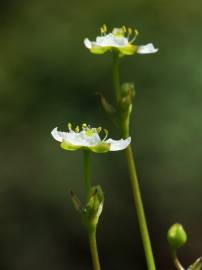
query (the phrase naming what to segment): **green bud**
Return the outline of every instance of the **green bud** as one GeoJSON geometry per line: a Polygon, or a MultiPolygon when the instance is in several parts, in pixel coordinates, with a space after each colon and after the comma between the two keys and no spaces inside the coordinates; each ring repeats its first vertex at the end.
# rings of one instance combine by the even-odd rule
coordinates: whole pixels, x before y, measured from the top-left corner
{"type": "Polygon", "coordinates": [[[131,108],[134,96],[135,96],[135,88],[133,83],[124,83],[123,85],[122,83],[121,90],[121,96],[120,103],[119,105],[122,112],[127,112],[127,114],[130,113],[129,111],[131,108]]]}
{"type": "Polygon", "coordinates": [[[91,193],[90,195],[84,211],[83,214],[84,221],[87,226],[88,230],[95,230],[97,226],[103,207],[104,201],[104,195],[102,190],[100,186],[96,186],[91,188],[91,193]]]}
{"type": "Polygon", "coordinates": [[[121,87],[121,93],[122,97],[126,97],[126,96],[130,95],[132,99],[135,95],[135,88],[134,84],[130,82],[131,83],[126,82],[128,83],[123,83],[121,87]]]}
{"type": "Polygon", "coordinates": [[[96,186],[91,188],[90,194],[88,198],[87,202],[84,206],[74,192],[70,191],[71,198],[74,206],[81,216],[83,222],[89,232],[91,231],[95,231],[99,220],[99,218],[102,212],[104,201],[104,195],[102,190],[100,186],[96,186]]]}
{"type": "Polygon", "coordinates": [[[174,251],[181,247],[186,243],[187,239],[187,235],[182,225],[177,223],[175,224],[173,224],[168,231],[167,235],[167,239],[170,246],[173,251],[174,249],[174,251]]]}

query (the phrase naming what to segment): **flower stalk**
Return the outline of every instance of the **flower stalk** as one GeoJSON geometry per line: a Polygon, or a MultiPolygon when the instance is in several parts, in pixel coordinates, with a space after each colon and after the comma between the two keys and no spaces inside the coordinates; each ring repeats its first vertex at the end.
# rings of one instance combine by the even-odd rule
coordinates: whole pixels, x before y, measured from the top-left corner
{"type": "MultiPolygon", "coordinates": [[[[137,176],[136,168],[132,150],[130,144],[125,150],[125,154],[128,165],[130,176],[132,193],[133,193],[134,202],[137,214],[143,245],[147,263],[148,270],[156,270],[150,239],[144,209],[141,194],[140,188],[137,176]]],[[[119,73],[118,65],[119,59],[118,55],[114,53],[113,56],[113,81],[116,98],[117,106],[118,108],[120,104],[121,95],[120,90],[121,90],[119,73]]],[[[126,138],[129,133],[129,118],[132,108],[132,103],[128,111],[127,117],[120,117],[119,124],[122,135],[126,138]]]]}
{"type": "Polygon", "coordinates": [[[86,196],[86,200],[88,201],[90,194],[91,190],[91,186],[90,169],[90,151],[88,150],[84,150],[83,159],[84,176],[85,188],[86,196]]]}
{"type": "MultiPolygon", "coordinates": [[[[99,212],[99,206],[98,204],[98,209],[96,204],[98,199],[96,197],[97,193],[97,189],[93,190],[95,189],[91,186],[90,169],[90,151],[88,150],[84,150],[84,157],[83,161],[84,169],[84,178],[86,194],[86,199],[87,203],[86,212],[87,215],[84,215],[84,223],[86,224],[86,228],[87,228],[91,255],[93,267],[94,270],[101,270],[101,269],[98,252],[96,236],[96,232],[99,216],[98,212],[99,212]]],[[[97,203],[100,204],[100,202],[97,203]]]]}
{"type": "Polygon", "coordinates": [[[115,91],[115,93],[116,103],[118,104],[120,100],[121,95],[120,86],[119,68],[119,59],[118,54],[115,50],[113,53],[113,72],[112,70],[113,74],[113,83],[115,91]]]}
{"type": "Polygon", "coordinates": [[[175,266],[177,270],[185,270],[185,269],[180,262],[177,256],[177,255],[176,251],[173,251],[172,254],[173,261],[175,266]]]}
{"type": "Polygon", "coordinates": [[[90,248],[92,260],[94,270],[101,270],[99,259],[97,244],[96,237],[96,231],[92,232],[89,232],[89,238],[90,248]]]}
{"type": "Polygon", "coordinates": [[[156,269],[152,250],[151,243],[147,226],[147,224],[142,200],[140,188],[138,180],[137,175],[133,154],[131,147],[130,145],[125,151],[125,155],[127,160],[130,176],[132,193],[133,193],[134,203],[136,210],[137,215],[141,234],[145,255],[146,256],[147,266],[149,270],[154,270],[156,269]]]}

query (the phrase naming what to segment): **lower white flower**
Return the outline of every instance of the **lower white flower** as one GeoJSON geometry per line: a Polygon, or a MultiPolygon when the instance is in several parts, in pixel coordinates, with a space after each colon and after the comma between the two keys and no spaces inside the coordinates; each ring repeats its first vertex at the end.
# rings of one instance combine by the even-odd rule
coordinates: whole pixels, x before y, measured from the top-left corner
{"type": "Polygon", "coordinates": [[[66,150],[88,149],[94,152],[100,153],[104,153],[110,151],[118,151],[127,148],[131,141],[131,137],[128,137],[128,138],[124,140],[124,139],[119,140],[107,139],[107,134],[108,134],[106,130],[104,130],[105,134],[105,138],[101,139],[100,135],[99,135],[102,129],[100,128],[91,128],[85,124],[83,124],[82,129],[80,132],[78,127],[77,126],[75,130],[72,130],[70,123],[68,126],[70,131],[66,132],[58,131],[57,127],[53,129],[51,133],[54,139],[60,142],[61,147],[66,150]]]}
{"type": "Polygon", "coordinates": [[[138,33],[137,29],[133,30],[130,28],[126,29],[125,25],[121,28],[114,28],[112,32],[107,34],[107,28],[105,24],[101,29],[101,36],[96,37],[96,41],[91,41],[87,38],[84,39],[84,44],[92,53],[97,54],[102,54],[110,50],[116,50],[118,51],[120,56],[127,55],[133,55],[134,53],[143,54],[155,53],[159,50],[158,49],[154,47],[155,46],[151,43],[144,45],[139,46],[132,43],[136,40],[138,33]],[[130,38],[132,34],[132,38],[130,40],[130,38]]]}

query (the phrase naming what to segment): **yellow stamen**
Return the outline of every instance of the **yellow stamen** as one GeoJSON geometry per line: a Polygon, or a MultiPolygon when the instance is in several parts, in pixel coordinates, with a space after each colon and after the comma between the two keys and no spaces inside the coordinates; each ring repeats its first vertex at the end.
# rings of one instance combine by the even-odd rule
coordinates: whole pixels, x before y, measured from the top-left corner
{"type": "Polygon", "coordinates": [[[103,140],[105,140],[107,138],[108,134],[108,130],[107,129],[103,129],[103,130],[105,134],[105,136],[103,140]]]}
{"type": "Polygon", "coordinates": [[[103,26],[104,33],[105,32],[106,34],[107,31],[107,27],[105,23],[103,26]]]}
{"type": "Polygon", "coordinates": [[[97,133],[100,133],[102,129],[102,127],[99,127],[96,129],[97,133]]]}
{"type": "Polygon", "coordinates": [[[72,124],[70,123],[68,123],[67,126],[70,132],[72,129],[72,124]]]}
{"type": "Polygon", "coordinates": [[[78,125],[77,127],[76,125],[75,132],[78,133],[79,133],[79,129],[80,130],[78,125]]]}
{"type": "Polygon", "coordinates": [[[138,36],[139,34],[138,30],[136,29],[134,29],[134,32],[135,36],[138,36]]]}
{"type": "Polygon", "coordinates": [[[126,27],[123,25],[122,28],[123,32],[126,33],[127,31],[126,27]]]}
{"type": "Polygon", "coordinates": [[[85,123],[82,124],[82,128],[83,130],[87,129],[87,124],[85,123]]]}
{"type": "Polygon", "coordinates": [[[130,28],[128,28],[128,35],[129,37],[132,33],[132,29],[130,28]]]}

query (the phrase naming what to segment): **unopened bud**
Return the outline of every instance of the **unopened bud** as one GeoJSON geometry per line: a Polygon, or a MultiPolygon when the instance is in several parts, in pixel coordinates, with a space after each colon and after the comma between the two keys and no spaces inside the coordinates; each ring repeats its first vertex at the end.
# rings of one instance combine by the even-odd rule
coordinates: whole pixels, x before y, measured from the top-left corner
{"type": "Polygon", "coordinates": [[[129,82],[125,83],[123,83],[121,87],[121,96],[123,97],[130,96],[132,100],[132,98],[135,96],[135,87],[133,83],[129,82]]]}
{"type": "Polygon", "coordinates": [[[168,231],[167,235],[167,239],[169,244],[171,248],[171,249],[176,250],[181,247],[186,243],[187,239],[187,235],[182,225],[177,223],[175,224],[173,224],[168,231]]]}

